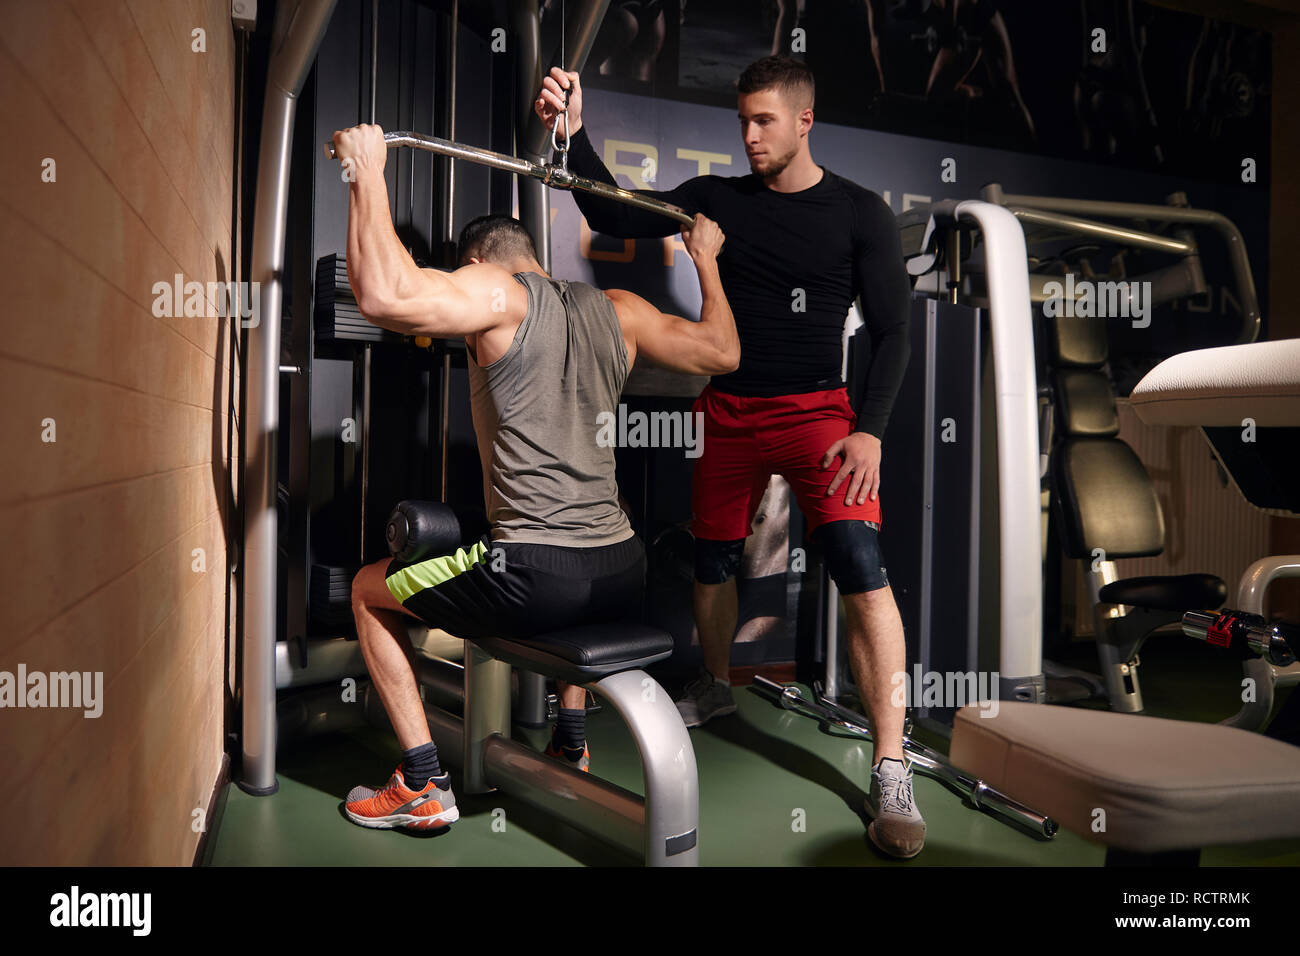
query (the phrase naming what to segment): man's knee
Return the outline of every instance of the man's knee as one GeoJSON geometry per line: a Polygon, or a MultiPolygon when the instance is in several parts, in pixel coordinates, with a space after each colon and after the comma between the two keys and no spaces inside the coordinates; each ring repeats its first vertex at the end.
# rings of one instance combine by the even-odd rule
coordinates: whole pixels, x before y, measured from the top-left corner
{"type": "Polygon", "coordinates": [[[817,528],[812,536],[822,550],[827,567],[841,595],[861,594],[868,592],[882,592],[889,584],[880,553],[877,530],[868,522],[857,520],[831,521],[817,528]]]}
{"type": "Polygon", "coordinates": [[[744,538],[726,541],[697,538],[695,544],[695,581],[700,584],[711,585],[722,584],[736,576],[740,568],[745,542],[744,538]]]}
{"type": "Polygon", "coordinates": [[[354,610],[363,607],[388,605],[393,600],[386,583],[386,571],[389,561],[383,560],[363,566],[352,579],[351,600],[354,610]]]}

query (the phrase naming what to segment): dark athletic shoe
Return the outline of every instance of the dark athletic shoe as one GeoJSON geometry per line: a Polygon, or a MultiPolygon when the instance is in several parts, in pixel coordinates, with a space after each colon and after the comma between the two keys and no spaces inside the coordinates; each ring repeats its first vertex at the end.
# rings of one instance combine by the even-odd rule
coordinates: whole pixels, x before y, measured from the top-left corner
{"type": "Polygon", "coordinates": [[[446,826],[458,820],[458,811],[448,772],[430,779],[421,791],[413,791],[407,787],[399,767],[384,787],[378,790],[362,786],[352,788],[345,802],[345,811],[349,819],[361,826],[384,829],[403,828],[422,830],[446,826]]]}
{"type": "Polygon", "coordinates": [[[734,714],[737,710],[731,687],[718,681],[706,671],[694,681],[687,685],[681,698],[676,701],[677,708],[688,728],[698,727],[714,717],[734,714]]]}
{"type": "Polygon", "coordinates": [[[870,790],[865,802],[865,810],[873,819],[867,829],[869,838],[881,851],[898,858],[908,859],[916,856],[923,849],[926,826],[913,798],[912,789],[913,773],[910,765],[893,758],[884,758],[873,768],[870,790]]]}

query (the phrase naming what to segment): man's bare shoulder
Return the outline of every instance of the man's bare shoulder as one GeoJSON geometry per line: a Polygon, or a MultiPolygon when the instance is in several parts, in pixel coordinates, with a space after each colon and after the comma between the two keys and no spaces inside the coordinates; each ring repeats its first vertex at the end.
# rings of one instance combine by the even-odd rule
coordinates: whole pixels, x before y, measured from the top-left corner
{"type": "Polygon", "coordinates": [[[620,289],[608,289],[603,291],[605,295],[615,306],[617,310],[640,311],[653,308],[649,302],[639,295],[628,290],[620,289]]]}
{"type": "Polygon", "coordinates": [[[602,292],[613,305],[616,313],[621,322],[625,324],[634,321],[640,316],[644,315],[651,306],[645,299],[635,293],[622,289],[607,289],[602,292]]]}
{"type": "Polygon", "coordinates": [[[484,262],[465,265],[449,274],[453,285],[473,306],[484,308],[506,320],[522,319],[528,308],[530,299],[529,291],[509,270],[498,265],[484,262]]]}

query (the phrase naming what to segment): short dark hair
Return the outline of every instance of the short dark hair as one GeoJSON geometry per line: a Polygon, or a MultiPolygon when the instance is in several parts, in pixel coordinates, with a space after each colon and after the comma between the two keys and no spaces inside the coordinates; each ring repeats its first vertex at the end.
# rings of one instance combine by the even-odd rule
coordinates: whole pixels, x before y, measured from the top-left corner
{"type": "Polygon", "coordinates": [[[516,218],[500,214],[489,214],[474,219],[464,226],[458,240],[458,263],[462,266],[467,265],[471,257],[499,264],[511,263],[521,259],[537,259],[536,247],[530,234],[516,218]]]}
{"type": "Polygon", "coordinates": [[[815,86],[813,74],[804,63],[787,56],[768,56],[753,62],[740,75],[737,85],[738,93],[745,94],[776,88],[789,102],[803,108],[800,104],[806,102],[808,109],[813,106],[815,98],[815,86]]]}

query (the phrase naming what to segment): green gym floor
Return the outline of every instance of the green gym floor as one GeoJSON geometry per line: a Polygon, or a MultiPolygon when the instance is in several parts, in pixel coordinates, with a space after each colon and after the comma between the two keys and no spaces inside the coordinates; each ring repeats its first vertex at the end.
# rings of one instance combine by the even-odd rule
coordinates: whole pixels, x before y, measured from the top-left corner
{"type": "MultiPolygon", "coordinates": [[[[869,780],[871,745],[824,734],[814,720],[784,711],[744,686],[735,687],[739,712],[692,731],[700,782],[700,864],[706,866],[1101,866],[1105,851],[1064,830],[1048,842],[969,806],[938,782],[916,774],[914,792],[928,827],[924,852],[909,862],[883,857],[866,838],[862,803],[869,780]],[[797,811],[803,811],[803,832],[791,826],[797,811]]],[[[422,835],[364,829],[346,821],[341,799],[354,784],[379,786],[401,757],[391,732],[366,730],[305,740],[279,759],[279,793],[258,799],[231,785],[204,863],[215,866],[517,866],[634,865],[637,861],[505,795],[458,795],[461,821],[441,833],[422,835]]],[[[1141,674],[1148,715],[1215,722],[1234,712],[1239,666],[1215,650],[1174,635],[1155,635],[1143,649],[1141,674]]],[[[612,708],[589,717],[588,734],[593,770],[614,783],[641,793],[641,772],[633,741],[612,708]]],[[[1300,866],[1300,840],[1204,849],[1201,866],[1300,866]]],[[[1079,657],[1062,663],[1096,670],[1089,645],[1079,645],[1079,657]]],[[[544,747],[548,731],[517,732],[517,738],[544,747]]],[[[921,732],[917,738],[946,753],[944,738],[921,732]]]]}

